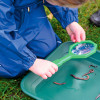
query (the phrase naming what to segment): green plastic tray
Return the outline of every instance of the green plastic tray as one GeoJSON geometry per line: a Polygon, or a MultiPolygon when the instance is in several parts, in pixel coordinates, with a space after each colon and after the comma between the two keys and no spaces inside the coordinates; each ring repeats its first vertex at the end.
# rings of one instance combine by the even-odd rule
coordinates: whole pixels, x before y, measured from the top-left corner
{"type": "MultiPolygon", "coordinates": [[[[22,91],[31,97],[38,100],[95,100],[95,99],[100,93],[100,51],[97,51],[96,53],[89,57],[84,59],[75,59],[68,61],[65,63],[60,67],[58,72],[50,78],[46,79],[48,80],[44,80],[39,76],[38,76],[31,72],[26,75],[21,82],[21,87],[22,91]],[[89,80],[78,80],[73,78],[73,77],[69,75],[72,74],[78,77],[82,77],[83,74],[87,73],[90,69],[94,69],[94,73],[90,73],[89,76],[90,77],[89,80]],[[65,82],[67,84],[61,85],[57,85],[52,82],[56,82],[61,83],[65,82]],[[93,65],[98,66],[97,68],[91,67],[89,69],[89,65],[93,65]]],[[[74,44],[71,42],[66,42],[62,44],[55,50],[45,59],[47,59],[51,61],[55,61],[54,60],[63,56],[67,54],[68,53],[68,49],[71,44],[74,44]]],[[[100,98],[98,99],[99,100],[100,100],[100,98]]]]}

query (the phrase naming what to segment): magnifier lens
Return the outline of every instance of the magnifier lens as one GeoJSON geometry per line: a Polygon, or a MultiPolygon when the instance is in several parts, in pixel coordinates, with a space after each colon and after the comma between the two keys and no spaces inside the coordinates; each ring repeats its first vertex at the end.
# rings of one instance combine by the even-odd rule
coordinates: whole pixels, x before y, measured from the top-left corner
{"type": "Polygon", "coordinates": [[[94,49],[94,45],[90,43],[82,43],[84,44],[79,44],[75,47],[72,49],[72,53],[77,54],[75,55],[80,55],[89,53],[90,52],[94,49]]]}

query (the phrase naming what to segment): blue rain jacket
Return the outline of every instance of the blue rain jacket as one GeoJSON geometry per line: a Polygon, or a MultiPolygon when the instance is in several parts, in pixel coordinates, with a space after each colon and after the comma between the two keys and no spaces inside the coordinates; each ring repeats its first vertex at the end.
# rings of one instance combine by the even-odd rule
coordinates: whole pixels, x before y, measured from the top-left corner
{"type": "MultiPolygon", "coordinates": [[[[42,8],[39,9],[41,9],[39,13],[37,13],[40,6],[41,7],[43,5],[47,6],[49,9],[61,24],[63,28],[67,28],[65,27],[74,21],[78,22],[78,9],[76,8],[70,8],[55,6],[50,4],[45,1],[44,5],[42,0],[0,0],[0,77],[10,78],[19,76],[26,72],[34,63],[34,62],[39,54],[38,52],[37,56],[31,49],[31,48],[28,48],[28,45],[32,43],[31,42],[36,36],[48,38],[44,35],[37,35],[40,33],[39,32],[38,27],[41,27],[41,24],[37,24],[38,20],[38,19],[33,22],[32,23],[33,19],[40,16],[45,17],[43,13],[42,12],[42,8]],[[38,6],[38,10],[37,8],[38,6]]],[[[42,30],[42,34],[43,32],[45,33],[47,27],[49,29],[50,24],[47,25],[46,24],[44,30],[42,30]]],[[[41,23],[45,23],[44,21],[41,23]]],[[[38,45],[40,44],[36,44],[34,45],[38,45]]],[[[34,46],[32,48],[35,49],[34,46]]],[[[51,31],[53,32],[52,28],[51,31]]],[[[39,51],[43,52],[42,50],[39,51]]],[[[42,59],[42,56],[41,57],[42,59]]]]}

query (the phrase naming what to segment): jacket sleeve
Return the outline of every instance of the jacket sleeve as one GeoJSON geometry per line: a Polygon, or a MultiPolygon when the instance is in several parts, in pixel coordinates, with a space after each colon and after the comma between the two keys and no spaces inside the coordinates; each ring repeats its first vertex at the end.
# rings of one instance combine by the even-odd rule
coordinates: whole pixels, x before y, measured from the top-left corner
{"type": "MultiPolygon", "coordinates": [[[[28,49],[26,45],[27,45],[27,41],[21,36],[19,35],[17,30],[16,29],[16,25],[14,17],[14,10],[13,1],[9,0],[0,0],[0,63],[3,67],[3,69],[7,68],[7,71],[8,69],[10,74],[12,73],[12,68],[16,73],[17,75],[18,73],[19,72],[15,70],[17,70],[22,71],[20,70],[26,71],[32,66],[36,58],[36,56],[28,49]],[[15,66],[16,68],[13,67],[15,66]],[[10,68],[11,70],[9,70],[10,68]]],[[[1,76],[3,76],[2,74],[1,76]]],[[[15,74],[14,76],[16,76],[15,74]]]]}
{"type": "Polygon", "coordinates": [[[58,6],[49,4],[46,0],[45,2],[45,6],[47,6],[50,11],[51,11],[54,16],[61,24],[64,29],[71,23],[74,22],[78,22],[78,9],[76,8],[70,8],[58,6]]]}

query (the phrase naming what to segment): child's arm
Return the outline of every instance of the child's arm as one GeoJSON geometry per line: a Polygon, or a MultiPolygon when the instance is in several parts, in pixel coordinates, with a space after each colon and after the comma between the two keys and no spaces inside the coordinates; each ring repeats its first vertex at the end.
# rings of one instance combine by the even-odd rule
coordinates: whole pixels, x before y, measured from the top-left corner
{"type": "Polygon", "coordinates": [[[26,35],[25,38],[20,35],[18,30],[16,28],[16,24],[14,16],[14,8],[12,0],[1,0],[0,5],[0,64],[3,66],[0,66],[0,68],[2,71],[2,73],[0,73],[0,77],[10,78],[15,77],[16,77],[23,74],[25,71],[30,70],[36,74],[41,76],[42,78],[47,79],[47,77],[51,77],[58,69],[58,67],[53,63],[49,61],[41,59],[35,59],[37,58],[27,47],[28,40],[25,40],[30,37],[26,35]]]}
{"type": "Polygon", "coordinates": [[[64,29],[66,29],[67,26],[73,22],[78,22],[78,8],[71,8],[63,7],[55,5],[53,5],[49,4],[46,0],[45,2],[45,6],[47,6],[54,16],[61,24],[64,29]]]}
{"type": "Polygon", "coordinates": [[[0,64],[3,66],[2,71],[3,73],[4,71],[4,74],[0,73],[0,76],[7,78],[11,78],[19,75],[23,73],[29,69],[34,63],[35,59],[36,61],[36,56],[28,49],[26,45],[27,45],[27,41],[18,33],[18,30],[16,30],[16,25],[14,15],[14,8],[13,3],[12,1],[14,0],[0,0],[0,64]],[[5,70],[6,69],[8,70],[5,70]]]}
{"type": "Polygon", "coordinates": [[[66,29],[71,38],[72,41],[75,42],[79,42],[83,40],[85,40],[85,32],[83,28],[78,24],[78,9],[76,8],[71,8],[56,6],[52,5],[47,2],[45,2],[45,4],[53,14],[55,17],[61,24],[64,29],[66,29]]]}

